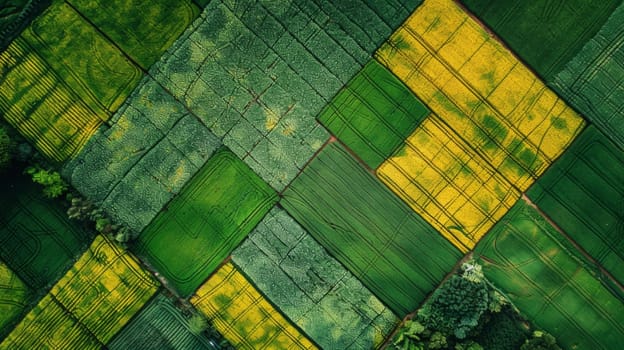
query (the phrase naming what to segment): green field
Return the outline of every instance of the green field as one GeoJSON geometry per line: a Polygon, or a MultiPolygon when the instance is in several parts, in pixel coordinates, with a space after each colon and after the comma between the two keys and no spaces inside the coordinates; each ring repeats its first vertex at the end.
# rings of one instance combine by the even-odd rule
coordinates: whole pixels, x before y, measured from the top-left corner
{"type": "Polygon", "coordinates": [[[283,210],[274,208],[239,247],[232,254],[232,260],[263,294],[320,346],[326,349],[376,349],[398,322],[398,318],[386,307],[354,276],[339,263],[283,210]]]}
{"type": "Polygon", "coordinates": [[[165,51],[197,16],[199,12],[196,6],[189,0],[143,0],[130,2],[121,0],[107,1],[100,0],[96,1],[85,1],[69,0],[69,4],[101,31],[144,69],[148,69],[165,51]]]}
{"type": "Polygon", "coordinates": [[[582,47],[602,26],[621,0],[588,1],[584,0],[548,1],[482,0],[462,0],[461,2],[474,14],[490,28],[544,79],[549,82],[582,47]]]}
{"type": "Polygon", "coordinates": [[[5,178],[0,188],[3,194],[0,198],[0,258],[28,285],[35,290],[46,289],[51,284],[57,281],[70,267],[75,259],[86,247],[92,238],[92,234],[88,233],[76,222],[70,220],[59,202],[44,197],[41,192],[41,186],[35,184],[28,178],[24,176],[16,176],[9,179],[5,178]]]}
{"type": "Polygon", "coordinates": [[[22,33],[21,37],[28,42],[33,50],[38,53],[73,91],[103,120],[108,120],[110,116],[123,102],[134,89],[141,78],[142,74],[138,67],[129,62],[117,48],[99,33],[97,29],[88,22],[67,3],[56,0],[42,15],[36,18],[26,30],[22,33]]]}
{"type": "MultiPolygon", "coordinates": [[[[103,236],[97,236],[89,248],[66,274],[51,290],[50,296],[60,304],[74,318],[104,345],[143,307],[156,291],[159,285],[152,275],[142,269],[137,259],[107,238],[103,236]]],[[[46,331],[44,326],[41,331],[46,331]]]]}
{"type": "Polygon", "coordinates": [[[325,108],[318,117],[319,121],[334,135],[357,154],[369,167],[375,169],[413,132],[415,128],[429,112],[428,110],[403,83],[384,67],[375,60],[371,60],[334,98],[325,108]]]}
{"type": "Polygon", "coordinates": [[[624,91],[621,87],[624,82],[624,47],[623,43],[624,23],[624,3],[612,13],[602,29],[583,48],[552,81],[551,86],[555,90],[573,106],[596,125],[605,135],[612,138],[620,148],[624,149],[624,91]]]}
{"type": "Polygon", "coordinates": [[[141,234],[136,245],[136,251],[147,259],[172,285],[183,296],[188,296],[213,272],[263,217],[273,205],[277,199],[276,193],[231,152],[224,148],[215,154],[185,187],[182,191],[156,218],[141,234]]]}
{"type": "Polygon", "coordinates": [[[607,137],[591,125],[579,137],[564,154],[527,192],[528,197],[567,234],[599,263],[603,267],[612,274],[620,284],[624,284],[624,242],[622,238],[624,234],[624,155],[607,137]]]}
{"type": "Polygon", "coordinates": [[[311,162],[283,194],[281,205],[319,242],[400,317],[414,310],[424,298],[452,268],[461,256],[458,250],[454,247],[420,217],[370,174],[338,144],[331,143],[311,162]]]}
{"type": "Polygon", "coordinates": [[[81,323],[66,311],[60,303],[52,296],[48,294],[28,313],[12,331],[0,344],[0,349],[4,350],[27,349],[82,349],[87,350],[94,349],[102,349],[103,344],[97,341],[81,323]]]}
{"type": "Polygon", "coordinates": [[[558,232],[533,208],[521,201],[513,207],[510,211],[475,248],[475,257],[480,260],[486,277],[504,292],[526,317],[539,327],[554,335],[563,347],[569,349],[600,349],[611,350],[619,347],[624,336],[624,304],[612,294],[576,259],[570,255],[568,249],[558,242],[558,232]]]}
{"type": "Polygon", "coordinates": [[[158,294],[155,298],[136,315],[133,319],[111,342],[107,344],[107,348],[111,350],[146,349],[169,349],[186,350],[215,349],[208,341],[206,337],[193,334],[189,329],[189,317],[183,315],[180,310],[175,307],[172,300],[162,294],[158,294]]]}
{"type": "Polygon", "coordinates": [[[22,314],[29,298],[29,289],[19,278],[16,274],[7,267],[4,263],[0,261],[0,337],[4,336],[6,332],[15,321],[18,316],[22,314]]]}

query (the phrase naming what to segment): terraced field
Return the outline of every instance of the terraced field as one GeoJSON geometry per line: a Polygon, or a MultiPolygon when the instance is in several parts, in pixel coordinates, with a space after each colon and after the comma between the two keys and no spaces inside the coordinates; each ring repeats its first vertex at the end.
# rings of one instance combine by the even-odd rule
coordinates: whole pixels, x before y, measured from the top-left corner
{"type": "MultiPolygon", "coordinates": [[[[624,138],[622,98],[624,5],[621,1],[359,0],[209,0],[139,1],[13,0],[0,7],[0,126],[8,128],[20,154],[2,178],[0,217],[0,349],[366,349],[393,348],[391,337],[406,318],[415,317],[425,302],[438,298],[442,285],[472,257],[482,265],[484,275],[531,325],[554,335],[563,349],[615,349],[624,342],[624,201],[624,138]],[[57,169],[73,190],[127,230],[130,243],[117,243],[103,220],[73,222],[66,216],[70,203],[63,198],[49,199],[22,172],[27,163],[37,161],[46,169],[57,169]],[[39,153],[29,156],[27,143],[39,153]]],[[[503,334],[512,322],[502,316],[481,331],[503,334]]],[[[459,339],[448,333],[442,349],[454,349],[459,339]]]]}

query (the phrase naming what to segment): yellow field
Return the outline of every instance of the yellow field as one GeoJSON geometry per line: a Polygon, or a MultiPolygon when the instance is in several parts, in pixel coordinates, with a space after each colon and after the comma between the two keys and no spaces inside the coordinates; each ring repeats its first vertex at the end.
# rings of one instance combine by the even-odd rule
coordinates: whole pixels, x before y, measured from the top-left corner
{"type": "Polygon", "coordinates": [[[497,220],[502,217],[518,198],[568,146],[584,126],[584,121],[548,88],[508,50],[493,38],[474,20],[451,0],[426,0],[374,55],[403,81],[433,112],[406,141],[402,149],[384,162],[377,170],[378,177],[463,252],[470,250],[497,220]]]}
{"type": "Polygon", "coordinates": [[[493,38],[474,20],[451,0],[426,0],[377,52],[376,57],[410,87],[423,102],[520,191],[526,190],[534,181],[570,143],[584,126],[584,120],[570,108],[550,90],[508,50],[493,38]]]}
{"type": "Polygon", "coordinates": [[[70,90],[50,68],[40,56],[36,54],[24,40],[17,37],[4,52],[0,53],[0,66],[3,70],[0,88],[0,111],[4,118],[45,155],[53,160],[61,162],[76,154],[103,121],[73,94],[70,90]]]}
{"type": "Polygon", "coordinates": [[[316,349],[314,345],[285,319],[247,280],[230,262],[220,268],[197,292],[190,300],[193,305],[212,321],[216,328],[235,348],[254,349],[316,349]]]}
{"type": "Polygon", "coordinates": [[[124,251],[109,239],[98,235],[90,247],[67,273],[52,289],[50,294],[70,312],[93,334],[104,344],[108,342],[152,296],[158,288],[158,284],[151,275],[140,267],[135,257],[124,251]]]}
{"type": "Polygon", "coordinates": [[[62,306],[49,294],[48,294],[24,317],[16,327],[0,344],[0,350],[31,349],[79,349],[83,350],[98,349],[102,349],[102,344],[92,337],[86,329],[64,310],[62,306]]]}
{"type": "Polygon", "coordinates": [[[383,163],[377,170],[377,176],[452,243],[464,252],[472,249],[478,240],[503,216],[519,197],[518,191],[470,148],[435,115],[430,115],[407,140],[403,148],[383,163]]]}

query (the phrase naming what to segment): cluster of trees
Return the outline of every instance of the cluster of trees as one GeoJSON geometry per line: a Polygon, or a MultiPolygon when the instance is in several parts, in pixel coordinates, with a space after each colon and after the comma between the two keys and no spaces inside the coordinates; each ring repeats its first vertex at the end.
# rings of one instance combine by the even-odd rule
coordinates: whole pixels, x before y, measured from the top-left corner
{"type": "Polygon", "coordinates": [[[399,350],[427,350],[431,349],[466,350],[561,350],[553,336],[541,331],[533,331],[503,295],[496,291],[485,278],[480,265],[472,261],[463,264],[460,272],[452,276],[438,288],[421,308],[413,319],[405,322],[394,337],[392,347],[399,350]]]}

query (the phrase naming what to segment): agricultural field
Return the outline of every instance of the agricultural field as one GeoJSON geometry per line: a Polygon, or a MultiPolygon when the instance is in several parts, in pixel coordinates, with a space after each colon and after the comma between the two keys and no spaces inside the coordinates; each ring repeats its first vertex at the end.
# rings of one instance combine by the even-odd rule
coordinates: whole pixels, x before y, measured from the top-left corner
{"type": "Polygon", "coordinates": [[[194,333],[191,324],[191,318],[185,315],[175,306],[170,298],[159,293],[149,304],[142,309],[122,331],[117,334],[111,342],[107,344],[108,349],[116,350],[139,349],[143,348],[152,349],[215,349],[214,345],[206,338],[194,333]]]}
{"type": "Polygon", "coordinates": [[[20,36],[30,45],[32,50],[38,53],[50,67],[78,96],[99,118],[105,121],[109,119],[110,115],[117,109],[134,89],[141,78],[141,72],[139,68],[127,60],[119,49],[99,33],[98,29],[94,27],[88,22],[67,3],[60,1],[53,1],[52,5],[31,23],[20,36]],[[63,32],[56,29],[63,28],[63,32]]]}
{"type": "Polygon", "coordinates": [[[624,114],[623,110],[624,92],[621,88],[624,78],[624,41],[622,34],[624,27],[624,3],[610,14],[609,19],[596,35],[588,41],[580,51],[554,78],[551,83],[552,88],[591,121],[607,136],[613,139],[620,148],[624,150],[624,114]]]}
{"type": "Polygon", "coordinates": [[[415,128],[429,113],[428,109],[420,102],[402,82],[375,60],[371,60],[332,100],[319,115],[318,119],[328,130],[352,150],[369,167],[375,169],[399,147],[415,128]]]}
{"type": "Polygon", "coordinates": [[[233,264],[226,263],[203,285],[196,292],[190,300],[193,305],[208,318],[212,319],[217,329],[237,348],[258,349],[316,349],[316,346],[285,319],[249,282],[233,264]]]}
{"type": "Polygon", "coordinates": [[[221,149],[208,162],[183,190],[140,235],[136,247],[137,254],[146,257],[151,264],[166,277],[181,295],[188,296],[211,274],[262,218],[277,200],[275,192],[247,167],[243,162],[227,149],[221,149]]]}
{"type": "Polygon", "coordinates": [[[22,282],[16,274],[7,267],[4,263],[0,261],[0,336],[2,336],[9,330],[11,325],[23,312],[29,299],[30,291],[26,285],[22,282]]]}
{"type": "Polygon", "coordinates": [[[621,2],[620,0],[590,1],[579,0],[555,1],[548,0],[535,2],[504,0],[461,0],[462,4],[473,14],[499,36],[509,47],[544,79],[548,82],[569,62],[582,47],[585,42],[593,37],[621,2]]]}
{"type": "Polygon", "coordinates": [[[61,162],[76,154],[96,130],[102,121],[78,96],[49,65],[23,38],[16,38],[6,50],[0,53],[0,63],[4,72],[0,89],[0,106],[4,119],[13,126],[43,154],[54,161],[61,162]]]}
{"type": "Polygon", "coordinates": [[[624,155],[607,137],[592,126],[585,130],[548,172],[531,187],[527,195],[539,208],[563,230],[602,267],[608,271],[620,284],[624,284],[624,272],[621,267],[624,263],[624,243],[621,238],[624,233],[624,155]]]}
{"type": "Polygon", "coordinates": [[[100,128],[75,158],[65,163],[62,171],[76,189],[107,211],[114,220],[127,226],[137,233],[142,231],[174,196],[179,192],[187,181],[198,171],[221,144],[218,138],[205,127],[158,84],[152,79],[146,76],[124,104],[111,119],[110,126],[100,128]]]}
{"type": "Polygon", "coordinates": [[[158,283],[140,267],[136,258],[122,251],[120,247],[103,236],[97,236],[89,248],[74,265],[51,289],[7,337],[0,345],[2,349],[17,349],[36,348],[41,345],[53,348],[73,349],[78,347],[99,349],[110,340],[149,299],[157,291],[158,283]]]}
{"type": "Polygon", "coordinates": [[[435,287],[461,256],[460,252],[406,205],[398,199],[349,154],[344,148],[332,142],[320,153],[285,191],[280,203],[307,231],[400,317],[414,310],[430,291],[435,287]]]}
{"type": "Polygon", "coordinates": [[[624,342],[624,278],[623,261],[624,135],[622,126],[623,28],[624,5],[621,1],[361,0],[160,0],[148,1],[8,0],[0,8],[0,246],[0,350],[29,349],[336,349],[545,350],[614,349],[624,342]]]}
{"type": "Polygon", "coordinates": [[[322,348],[357,349],[376,348],[400,320],[347,270],[337,261],[283,210],[275,208],[269,212],[265,218],[239,247],[232,254],[232,260],[245,275],[291,320],[322,348]]]}
{"type": "Polygon", "coordinates": [[[565,247],[557,242],[559,233],[531,206],[520,201],[492,230],[490,234],[479,243],[475,249],[475,256],[480,259],[486,276],[496,285],[506,292],[514,304],[534,322],[552,333],[566,349],[613,349],[618,347],[624,337],[624,304],[609,291],[585,268],[581,262],[568,254],[565,247]]]}
{"type": "Polygon", "coordinates": [[[129,57],[132,61],[137,63],[142,69],[147,70],[166,50],[193,21],[199,15],[199,9],[189,0],[181,0],[135,1],[129,3],[122,0],[108,1],[97,0],[88,2],[72,0],[67,3],[97,28],[129,57]]]}
{"type": "Polygon", "coordinates": [[[87,247],[93,237],[92,233],[88,232],[75,222],[70,221],[65,212],[49,199],[42,195],[39,187],[24,176],[18,176],[2,184],[3,195],[0,199],[0,257],[20,278],[25,283],[34,290],[45,290],[66,272],[70,268],[74,261],[87,247]]]}

